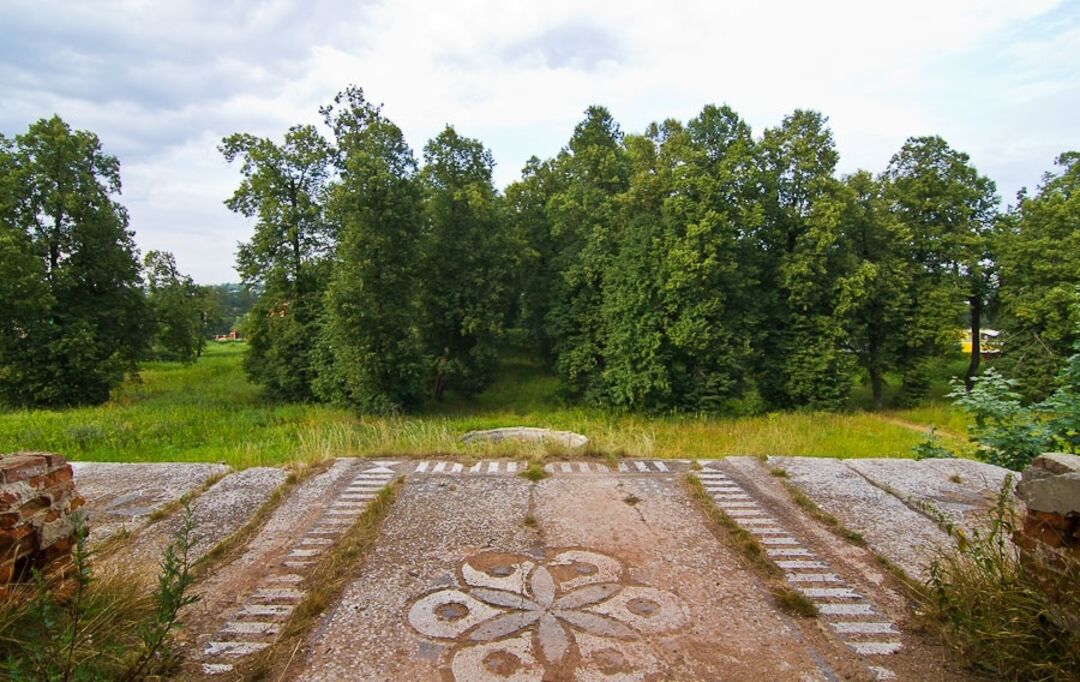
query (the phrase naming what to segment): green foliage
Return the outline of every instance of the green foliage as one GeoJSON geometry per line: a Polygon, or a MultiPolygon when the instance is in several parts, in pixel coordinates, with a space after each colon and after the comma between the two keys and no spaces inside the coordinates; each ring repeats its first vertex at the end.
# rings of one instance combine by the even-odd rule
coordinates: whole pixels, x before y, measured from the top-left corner
{"type": "Polygon", "coordinates": [[[226,137],[219,148],[227,161],[241,160],[241,183],[225,206],[255,221],[255,233],[250,241],[239,246],[238,269],[245,285],[261,289],[259,301],[253,308],[243,331],[251,344],[245,367],[252,379],[263,385],[271,396],[297,401],[312,398],[312,383],[315,373],[313,356],[321,322],[323,298],[329,270],[328,260],[336,235],[335,226],[325,218],[325,193],[334,152],[313,126],[294,126],[287,131],[283,143],[239,133],[226,137]]]}
{"type": "Polygon", "coordinates": [[[204,300],[200,288],[195,285],[191,278],[178,272],[172,253],[157,251],[149,251],[144,259],[147,288],[147,299],[155,327],[154,339],[152,348],[154,356],[161,359],[193,363],[202,352],[205,342],[203,319],[204,300]]]}
{"type": "Polygon", "coordinates": [[[208,338],[220,335],[226,335],[242,326],[242,321],[254,305],[258,297],[255,290],[236,283],[200,286],[204,319],[204,331],[208,338]]]}
{"type": "Polygon", "coordinates": [[[497,355],[496,346],[503,333],[509,302],[510,244],[502,212],[492,183],[493,157],[480,141],[460,136],[452,127],[448,126],[425,146],[422,176],[426,222],[421,257],[424,285],[423,293],[424,327],[428,353],[433,359],[433,394],[440,400],[447,388],[467,396],[475,394],[491,383],[497,355]]]}
{"type": "Polygon", "coordinates": [[[1006,333],[1003,345],[1003,362],[1019,383],[1020,392],[1029,398],[1038,399],[1049,395],[1055,389],[1055,377],[1075,342],[1080,341],[1080,193],[1080,152],[1072,151],[1060,155],[1056,160],[1060,172],[1046,174],[1035,196],[1020,195],[1019,204],[1011,218],[1002,222],[996,236],[996,252],[1001,271],[1000,299],[1003,305],[1003,327],[1006,333]]]}
{"type": "Polygon", "coordinates": [[[193,541],[194,521],[189,508],[185,507],[183,524],[165,551],[160,568],[157,587],[151,598],[139,593],[139,584],[121,575],[111,575],[100,581],[93,573],[92,553],[86,548],[87,533],[80,516],[74,516],[76,544],[73,553],[74,570],[67,586],[61,587],[34,572],[34,593],[24,600],[20,595],[5,602],[0,613],[1,628],[0,647],[8,680],[135,681],[168,672],[175,668],[176,658],[171,646],[171,635],[178,625],[179,610],[199,599],[187,593],[193,581],[190,571],[189,551],[193,541]]]}
{"type": "Polygon", "coordinates": [[[946,447],[942,443],[941,437],[937,435],[935,427],[931,427],[927,432],[925,438],[911,450],[915,460],[921,460],[935,458],[952,458],[956,456],[946,447]]]}
{"type": "Polygon", "coordinates": [[[339,110],[324,108],[328,124],[340,134],[337,145],[341,179],[331,188],[328,209],[341,232],[325,302],[325,320],[320,339],[318,376],[314,384],[318,397],[370,413],[389,413],[416,406],[420,402],[424,361],[418,322],[418,297],[421,272],[418,262],[421,205],[415,160],[400,130],[364,100],[360,90],[350,90],[335,103],[345,105],[339,110]]]}
{"type": "Polygon", "coordinates": [[[147,310],[139,276],[139,267],[125,209],[112,198],[120,191],[119,162],[102,151],[100,141],[93,133],[73,130],[56,116],[33,123],[26,133],[9,140],[0,136],[0,273],[0,357],[0,401],[26,405],[62,405],[103,403],[144,353],[149,338],[147,310]]]}
{"type": "Polygon", "coordinates": [[[970,393],[958,382],[954,382],[954,391],[950,394],[956,404],[972,415],[975,421],[969,432],[971,438],[979,444],[981,455],[991,463],[1020,472],[1032,459],[1047,450],[1051,443],[1051,433],[1039,419],[1037,410],[1022,404],[1020,395],[1015,389],[1017,381],[1002,376],[996,369],[991,368],[978,378],[970,393]]]}
{"type": "Polygon", "coordinates": [[[1035,553],[1021,558],[1011,539],[1017,525],[1012,505],[1011,476],[1001,492],[987,531],[978,532],[971,538],[960,536],[958,542],[931,563],[926,595],[921,606],[922,616],[969,665],[987,672],[996,679],[1025,680],[1074,680],[1080,664],[1080,561],[1062,554],[1035,553]]]}

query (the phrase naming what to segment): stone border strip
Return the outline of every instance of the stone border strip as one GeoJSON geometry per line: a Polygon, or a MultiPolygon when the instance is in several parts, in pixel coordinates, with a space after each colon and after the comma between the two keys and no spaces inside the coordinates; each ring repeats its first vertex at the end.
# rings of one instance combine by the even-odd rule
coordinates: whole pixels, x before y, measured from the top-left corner
{"type": "MultiPolygon", "coordinates": [[[[878,656],[898,653],[903,647],[898,629],[892,621],[875,609],[874,605],[855,589],[850,586],[820,557],[815,554],[767,513],[742,486],[721,471],[706,466],[694,473],[701,481],[704,488],[720,509],[763,544],[767,554],[785,573],[786,582],[812,600],[832,632],[856,653],[865,656],[878,656]]],[[[875,667],[873,671],[883,679],[889,678],[892,672],[875,667]]]]}
{"type": "Polygon", "coordinates": [[[306,533],[298,538],[281,561],[269,567],[256,588],[246,598],[243,604],[204,647],[201,654],[203,672],[211,675],[231,672],[237,660],[268,648],[295,607],[307,595],[302,585],[323,552],[332,545],[366,508],[382,488],[392,482],[396,474],[392,467],[396,462],[372,461],[372,467],[358,473],[349,484],[334,497],[318,519],[306,533]]]}
{"type": "MultiPolygon", "coordinates": [[[[418,463],[412,473],[416,475],[514,475],[526,470],[528,465],[524,462],[505,460],[484,460],[471,465],[448,461],[438,461],[426,460],[418,463]]],[[[643,474],[671,474],[685,462],[675,463],[671,460],[629,460],[620,461],[613,471],[618,473],[643,474]]],[[[543,467],[548,474],[581,474],[612,473],[614,468],[605,463],[593,461],[550,462],[543,467]]]]}

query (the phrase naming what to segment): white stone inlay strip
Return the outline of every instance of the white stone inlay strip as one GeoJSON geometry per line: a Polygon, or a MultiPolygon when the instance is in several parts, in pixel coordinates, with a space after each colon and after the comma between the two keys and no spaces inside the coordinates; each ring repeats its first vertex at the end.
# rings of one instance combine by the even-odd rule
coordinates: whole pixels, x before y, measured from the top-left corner
{"type": "Polygon", "coordinates": [[[848,645],[852,647],[856,652],[862,655],[885,655],[897,653],[903,648],[901,642],[855,642],[857,643],[848,642],[848,645]]]}
{"type": "Polygon", "coordinates": [[[499,469],[499,463],[496,461],[490,461],[487,466],[487,473],[491,474],[498,473],[499,469]]]}
{"type": "Polygon", "coordinates": [[[302,599],[305,593],[299,590],[286,588],[261,588],[256,590],[253,594],[254,598],[264,599],[289,601],[302,599]]]}
{"type": "Polygon", "coordinates": [[[825,569],[829,568],[826,564],[818,561],[812,561],[792,560],[790,561],[780,561],[776,564],[781,568],[786,570],[799,569],[825,569]]]}
{"type": "Polygon", "coordinates": [[[286,560],[281,563],[287,567],[297,569],[306,568],[310,566],[314,563],[312,560],[286,560]]]}
{"type": "Polygon", "coordinates": [[[574,470],[571,464],[567,462],[560,463],[560,468],[563,473],[570,473],[574,470]]]}
{"type": "Polygon", "coordinates": [[[808,582],[837,583],[842,582],[838,576],[834,573],[788,573],[786,576],[787,581],[795,583],[808,582]]]}
{"type": "Polygon", "coordinates": [[[799,545],[798,541],[792,537],[788,536],[786,537],[781,537],[777,538],[773,537],[764,538],[761,540],[762,544],[769,545],[799,545]]]}
{"type": "Polygon", "coordinates": [[[518,468],[518,463],[514,461],[510,461],[512,462],[507,462],[506,466],[507,468],[507,472],[512,474],[517,472],[518,468]]]}
{"type": "Polygon", "coordinates": [[[620,461],[618,465],[618,471],[621,472],[628,472],[629,470],[625,462],[620,461]]]}
{"type": "Polygon", "coordinates": [[[416,468],[415,473],[424,473],[428,470],[429,463],[428,461],[422,461],[416,468]]]}
{"type": "Polygon", "coordinates": [[[233,634],[261,635],[268,634],[276,634],[280,628],[279,624],[270,622],[236,621],[226,623],[222,629],[222,632],[233,634]]]}
{"type": "Polygon", "coordinates": [[[662,472],[668,472],[669,470],[666,464],[660,461],[654,461],[654,464],[657,469],[662,472]]]}
{"type": "Polygon", "coordinates": [[[204,649],[204,653],[209,656],[246,656],[264,649],[270,645],[266,642],[215,641],[210,641],[204,649]]]}
{"type": "Polygon", "coordinates": [[[293,549],[287,556],[294,557],[311,557],[316,556],[320,554],[321,550],[313,549],[293,549]]]}
{"type": "Polygon", "coordinates": [[[450,468],[451,473],[460,473],[463,469],[463,465],[460,463],[454,463],[450,468]]]}
{"type": "Polygon", "coordinates": [[[291,605],[265,604],[253,604],[244,606],[238,611],[238,615],[251,616],[274,616],[283,617],[289,615],[295,607],[291,605]]]}
{"type": "Polygon", "coordinates": [[[471,468],[470,466],[469,472],[472,473],[479,473],[483,463],[481,462],[476,462],[471,468]]]}
{"type": "Polygon", "coordinates": [[[819,604],[818,607],[819,612],[824,615],[846,616],[865,615],[873,615],[875,612],[871,604],[865,603],[859,604],[819,604]]]}
{"type": "Polygon", "coordinates": [[[646,462],[640,461],[635,461],[635,466],[639,472],[648,472],[649,468],[646,462]]]}
{"type": "Polygon", "coordinates": [[[829,624],[837,633],[852,634],[900,634],[891,622],[869,622],[850,621],[846,622],[830,622],[829,624]]]}
{"type": "Polygon", "coordinates": [[[589,466],[588,464],[584,462],[580,462],[579,464],[578,462],[578,470],[583,473],[587,473],[590,471],[589,466]]]}
{"type": "Polygon", "coordinates": [[[833,598],[856,599],[863,598],[851,588],[800,588],[803,593],[808,597],[813,598],[833,598]]]}
{"type": "Polygon", "coordinates": [[[786,556],[796,556],[809,557],[814,556],[810,550],[803,548],[778,548],[774,549],[767,549],[766,552],[768,556],[777,556],[781,557],[786,556]]]}
{"type": "Polygon", "coordinates": [[[439,473],[443,472],[445,468],[447,463],[440,461],[435,464],[432,470],[432,473],[439,473]]]}

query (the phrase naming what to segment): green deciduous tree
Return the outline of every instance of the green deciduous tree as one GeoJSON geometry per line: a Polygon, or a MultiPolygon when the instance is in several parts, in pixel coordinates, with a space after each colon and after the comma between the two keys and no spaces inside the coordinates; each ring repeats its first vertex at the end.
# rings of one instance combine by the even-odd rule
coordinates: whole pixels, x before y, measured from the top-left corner
{"type": "Polygon", "coordinates": [[[225,137],[219,149],[228,161],[241,160],[241,184],[225,204],[232,210],[255,220],[255,233],[249,242],[240,245],[237,267],[246,286],[259,288],[261,294],[248,319],[246,333],[250,344],[244,362],[248,375],[275,397],[299,400],[310,399],[314,373],[312,353],[319,330],[323,298],[329,271],[329,256],[335,244],[335,228],[324,216],[325,192],[331,166],[331,148],[313,126],[295,126],[289,129],[282,144],[243,133],[225,137]]]}
{"type": "Polygon", "coordinates": [[[606,333],[603,322],[603,278],[614,252],[620,225],[618,195],[628,189],[629,163],[622,143],[623,135],[610,113],[602,107],[593,106],[586,109],[585,118],[576,127],[569,143],[555,161],[559,187],[547,204],[553,243],[552,265],[560,273],[547,317],[548,335],[553,341],[556,368],[570,393],[594,401],[602,401],[604,361],[603,356],[606,333]]]}
{"type": "Polygon", "coordinates": [[[144,259],[144,266],[147,288],[147,299],[153,319],[154,329],[152,352],[159,359],[174,360],[188,363],[195,362],[205,346],[204,320],[204,294],[191,278],[179,272],[172,253],[152,250],[147,253],[144,259]]]}
{"type": "Polygon", "coordinates": [[[468,396],[479,392],[491,381],[496,359],[496,344],[503,333],[510,293],[509,244],[502,208],[492,184],[493,158],[478,140],[460,136],[452,127],[448,126],[425,146],[422,176],[426,222],[422,256],[424,279],[425,334],[429,353],[434,359],[434,396],[439,399],[447,387],[468,396]]]}
{"type": "Polygon", "coordinates": [[[765,194],[764,204],[765,220],[758,240],[763,251],[764,287],[759,292],[765,307],[759,343],[763,352],[758,374],[761,393],[770,405],[787,408],[793,407],[836,408],[843,404],[851,387],[851,356],[844,350],[845,328],[836,313],[841,261],[842,222],[837,217],[839,181],[833,176],[838,157],[826,117],[815,111],[797,111],[785,118],[779,127],[766,130],[760,144],[765,194]]]}
{"type": "Polygon", "coordinates": [[[892,209],[911,231],[913,259],[921,268],[915,279],[918,324],[910,325],[907,341],[907,393],[910,400],[925,395],[926,381],[919,370],[922,361],[928,356],[956,346],[956,326],[967,305],[973,344],[967,379],[969,389],[978,368],[981,354],[978,342],[984,309],[993,291],[993,273],[989,237],[995,224],[998,199],[994,182],[976,172],[967,154],[953,150],[940,136],[910,138],[891,160],[885,174],[892,209]]]}
{"type": "Polygon", "coordinates": [[[420,281],[419,244],[422,223],[420,191],[416,162],[399,129],[365,100],[359,88],[351,88],[337,97],[334,105],[322,109],[328,123],[336,132],[340,179],[331,187],[328,210],[341,232],[326,298],[326,316],[319,350],[321,357],[315,388],[318,396],[367,412],[395,412],[420,403],[425,365],[420,331],[419,288],[420,281]]]}
{"type": "Polygon", "coordinates": [[[149,340],[148,318],[139,273],[139,265],[125,209],[112,198],[120,191],[119,161],[103,152],[96,134],[73,130],[57,116],[36,122],[13,140],[0,139],[0,247],[3,251],[0,320],[5,339],[0,345],[0,399],[19,404],[60,405],[103,402],[144,352],[149,340]]]}
{"type": "Polygon", "coordinates": [[[1055,375],[1075,342],[1080,341],[1080,245],[1080,152],[1067,152],[1058,157],[1059,172],[1047,174],[1034,197],[1022,196],[1014,212],[1004,221],[996,240],[998,260],[1001,270],[1001,298],[1007,335],[1004,345],[1004,359],[1027,398],[1046,396],[1055,386],[1055,375]]]}

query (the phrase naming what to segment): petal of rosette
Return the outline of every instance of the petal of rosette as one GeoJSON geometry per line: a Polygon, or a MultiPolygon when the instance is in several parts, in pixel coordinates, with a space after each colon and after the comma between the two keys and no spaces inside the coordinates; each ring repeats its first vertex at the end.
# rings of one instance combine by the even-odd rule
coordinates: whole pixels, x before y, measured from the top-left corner
{"type": "Polygon", "coordinates": [[[557,609],[577,609],[604,601],[610,598],[621,590],[622,586],[616,583],[606,583],[585,586],[560,597],[553,603],[552,608],[557,609]]]}
{"type": "Polygon", "coordinates": [[[543,613],[539,611],[516,611],[495,616],[484,622],[472,632],[470,633],[469,638],[475,641],[487,641],[501,638],[528,627],[537,621],[543,613]]]}
{"type": "Polygon", "coordinates": [[[547,565],[554,576],[560,590],[565,592],[588,584],[619,582],[624,569],[618,560],[599,553],[582,550],[566,550],[555,555],[547,565]]]}
{"type": "Polygon", "coordinates": [[[554,611],[554,615],[568,623],[591,634],[599,636],[628,639],[636,637],[637,633],[626,625],[612,618],[587,611],[565,610],[554,611]]]}
{"type": "Polygon", "coordinates": [[[531,575],[530,580],[530,587],[534,600],[544,608],[550,607],[554,600],[555,594],[555,583],[549,571],[543,566],[537,566],[531,575]]]}
{"type": "Polygon", "coordinates": [[[476,625],[497,616],[500,612],[465,593],[455,589],[446,589],[428,595],[415,602],[408,611],[407,618],[410,625],[422,634],[435,638],[454,639],[476,625]]]}
{"type": "Polygon", "coordinates": [[[532,637],[528,632],[519,636],[494,642],[482,643],[464,647],[455,654],[451,664],[451,672],[455,680],[487,680],[496,679],[502,682],[540,682],[544,678],[545,668],[534,656],[532,650],[532,637]]]}
{"type": "Polygon", "coordinates": [[[485,552],[470,557],[463,563],[461,569],[463,581],[469,586],[489,588],[522,594],[526,594],[526,578],[535,565],[534,561],[527,556],[507,553],[485,552]]]}
{"type": "Polygon", "coordinates": [[[546,613],[541,617],[538,629],[538,639],[544,659],[551,665],[556,665],[560,663],[569,649],[569,640],[566,632],[553,615],[546,613]]]}
{"type": "Polygon", "coordinates": [[[490,605],[495,606],[520,610],[536,610],[542,607],[526,597],[515,593],[484,588],[473,588],[469,593],[473,596],[490,605]]]}
{"type": "Polygon", "coordinates": [[[674,630],[683,625],[688,619],[686,610],[678,598],[671,593],[651,587],[637,586],[628,586],[612,598],[596,605],[588,607],[590,611],[611,617],[629,625],[640,632],[650,634],[657,634],[674,630]]]}

